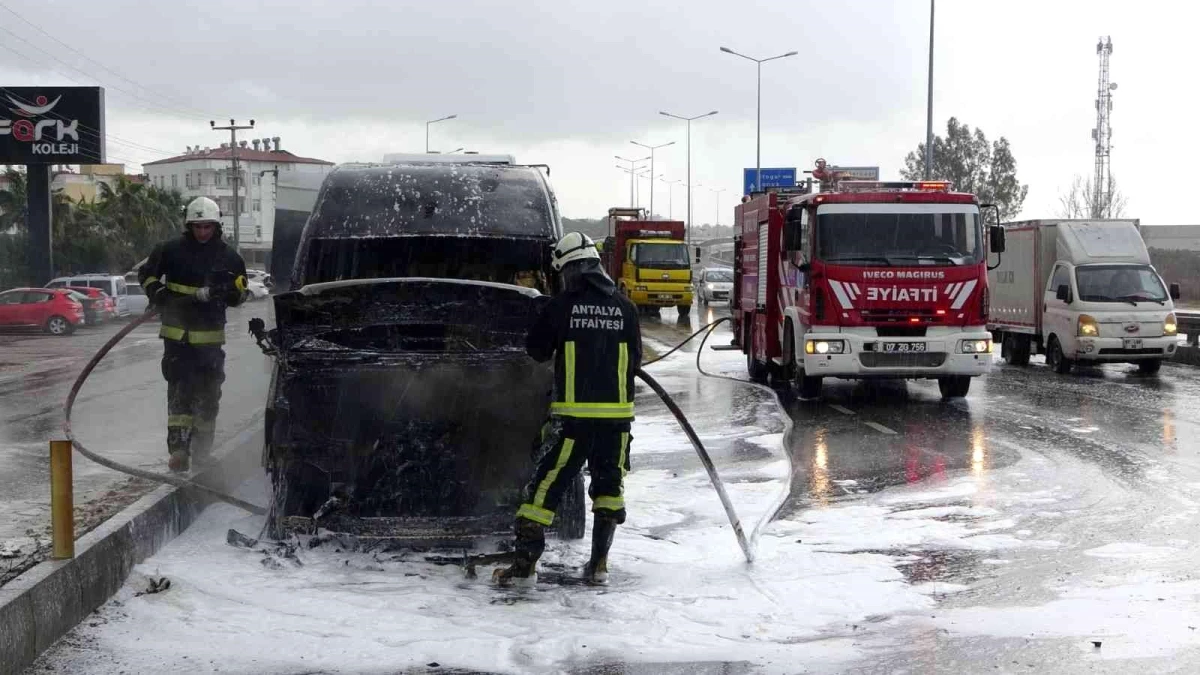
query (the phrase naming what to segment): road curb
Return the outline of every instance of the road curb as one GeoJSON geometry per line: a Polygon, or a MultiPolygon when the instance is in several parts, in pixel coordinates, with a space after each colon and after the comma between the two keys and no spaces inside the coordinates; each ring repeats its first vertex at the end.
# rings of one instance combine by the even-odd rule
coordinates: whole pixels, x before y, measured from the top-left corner
{"type": "MultiPolygon", "coordinates": [[[[0,588],[0,675],[16,675],[32,664],[37,657],[116,593],[125,582],[132,568],[154,554],[190,526],[212,499],[194,490],[163,485],[126,508],[75,542],[76,558],[44,561],[0,588]]],[[[209,484],[233,472],[232,467],[245,464],[248,458],[238,456],[237,450],[247,444],[261,428],[261,414],[257,416],[214,453],[218,460],[212,468],[196,476],[195,482],[209,484]]]]}

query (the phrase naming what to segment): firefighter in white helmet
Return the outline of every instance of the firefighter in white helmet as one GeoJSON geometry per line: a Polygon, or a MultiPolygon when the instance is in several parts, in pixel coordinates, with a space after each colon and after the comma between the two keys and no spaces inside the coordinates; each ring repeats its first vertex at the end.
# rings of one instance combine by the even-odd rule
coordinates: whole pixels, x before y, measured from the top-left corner
{"type": "Polygon", "coordinates": [[[575,231],[561,238],[552,253],[551,266],[561,274],[564,290],[543,305],[527,338],[526,352],[537,361],[555,360],[555,384],[550,420],[543,432],[540,460],[516,516],[515,560],[509,568],[495,570],[494,579],[502,585],[536,583],[536,564],[545,547],[544,528],[552,524],[562,497],[587,462],[591,478],[588,492],[593,504],[594,524],[591,557],[583,572],[589,583],[607,583],[607,560],[616,527],[626,519],[622,480],[629,467],[630,424],[634,417],[634,375],[641,362],[641,339],[636,306],[620,293],[600,265],[600,257],[593,239],[575,231]]]}
{"type": "Polygon", "coordinates": [[[170,469],[176,472],[188,472],[193,457],[204,460],[211,451],[221,389],[224,378],[224,352],[226,307],[242,305],[248,295],[245,262],[222,238],[220,209],[212,199],[200,196],[186,206],[184,230],[180,237],[157,245],[139,271],[139,279],[151,303],[161,316],[160,336],[165,344],[162,371],[168,385],[167,443],[170,469]]]}

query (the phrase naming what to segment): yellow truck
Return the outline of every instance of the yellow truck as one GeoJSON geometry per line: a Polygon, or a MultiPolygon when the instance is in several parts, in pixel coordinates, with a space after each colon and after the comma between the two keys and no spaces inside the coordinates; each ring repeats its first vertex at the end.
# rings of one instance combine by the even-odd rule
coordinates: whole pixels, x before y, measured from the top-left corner
{"type": "Polygon", "coordinates": [[[661,307],[676,307],[681,317],[689,315],[693,299],[691,262],[685,240],[685,225],[683,221],[663,220],[647,220],[644,208],[610,208],[608,215],[608,235],[600,247],[605,268],[621,290],[643,312],[656,314],[661,307]]]}

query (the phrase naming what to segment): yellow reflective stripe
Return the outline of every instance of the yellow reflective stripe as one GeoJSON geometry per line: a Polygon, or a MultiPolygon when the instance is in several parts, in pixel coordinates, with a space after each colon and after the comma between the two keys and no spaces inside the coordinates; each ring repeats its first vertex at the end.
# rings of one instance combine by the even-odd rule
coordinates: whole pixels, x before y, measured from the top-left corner
{"type": "Polygon", "coordinates": [[[605,510],[618,511],[625,508],[625,502],[623,497],[599,496],[594,499],[593,510],[605,510]]]}
{"type": "Polygon", "coordinates": [[[187,341],[192,344],[222,344],[225,340],[225,334],[224,330],[210,330],[208,331],[188,331],[187,337],[187,341]]]}
{"type": "Polygon", "coordinates": [[[547,495],[548,489],[568,462],[571,456],[575,441],[571,438],[565,438],[563,442],[554,468],[550,470],[542,481],[538,485],[532,505],[539,508],[544,508],[545,499],[547,495]]]}
{"type": "Polygon", "coordinates": [[[622,432],[621,437],[621,443],[618,460],[618,465],[623,479],[627,473],[626,467],[629,439],[629,432],[622,432]]]}
{"type": "Polygon", "coordinates": [[[245,276],[239,275],[234,282],[235,287],[240,291],[247,291],[247,281],[245,276]]]}
{"type": "Polygon", "coordinates": [[[570,403],[575,403],[575,369],[576,353],[574,341],[566,341],[564,347],[565,377],[565,402],[570,403]]]}
{"type": "Polygon", "coordinates": [[[619,345],[618,366],[617,364],[618,374],[618,391],[619,401],[624,404],[627,400],[626,388],[627,384],[628,348],[626,343],[622,341],[619,345]]]}
{"type": "Polygon", "coordinates": [[[199,289],[199,287],[190,286],[167,281],[166,286],[169,290],[186,295],[195,295],[199,289]]]}
{"type": "Polygon", "coordinates": [[[522,518],[547,526],[553,525],[554,513],[543,508],[537,507],[530,504],[523,504],[518,510],[516,516],[522,518]]]}
{"type": "Polygon", "coordinates": [[[225,330],[189,331],[182,328],[163,324],[160,329],[159,336],[163,338],[200,345],[221,344],[225,342],[225,330]]]}
{"type": "Polygon", "coordinates": [[[610,404],[596,403],[583,403],[573,404],[554,402],[551,406],[552,413],[571,417],[605,419],[615,419],[632,417],[634,413],[634,403],[614,403],[610,404]]]}
{"type": "Polygon", "coordinates": [[[168,415],[167,427],[193,427],[193,415],[168,415]]]}
{"type": "Polygon", "coordinates": [[[159,281],[157,277],[153,276],[148,276],[145,281],[145,285],[149,285],[155,283],[159,281]]]}

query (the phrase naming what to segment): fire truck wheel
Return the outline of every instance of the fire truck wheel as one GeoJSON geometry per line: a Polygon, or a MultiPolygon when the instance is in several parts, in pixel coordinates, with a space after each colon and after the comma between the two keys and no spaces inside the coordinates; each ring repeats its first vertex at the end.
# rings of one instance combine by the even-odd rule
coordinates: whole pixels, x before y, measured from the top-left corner
{"type": "Polygon", "coordinates": [[[1047,349],[1047,363],[1057,374],[1070,374],[1073,364],[1071,360],[1066,358],[1062,351],[1061,346],[1056,336],[1051,336],[1047,349]]]}
{"type": "Polygon", "coordinates": [[[948,376],[946,377],[938,378],[939,389],[943,398],[960,398],[966,396],[970,388],[971,380],[970,376],[948,376]]]}
{"type": "Polygon", "coordinates": [[[803,375],[803,370],[795,378],[797,393],[802,400],[810,400],[819,398],[821,393],[822,385],[822,378],[803,375]]]}
{"type": "Polygon", "coordinates": [[[751,380],[758,383],[766,383],[768,380],[769,372],[766,365],[758,362],[754,357],[752,352],[747,352],[747,366],[748,374],[751,380]]]}

